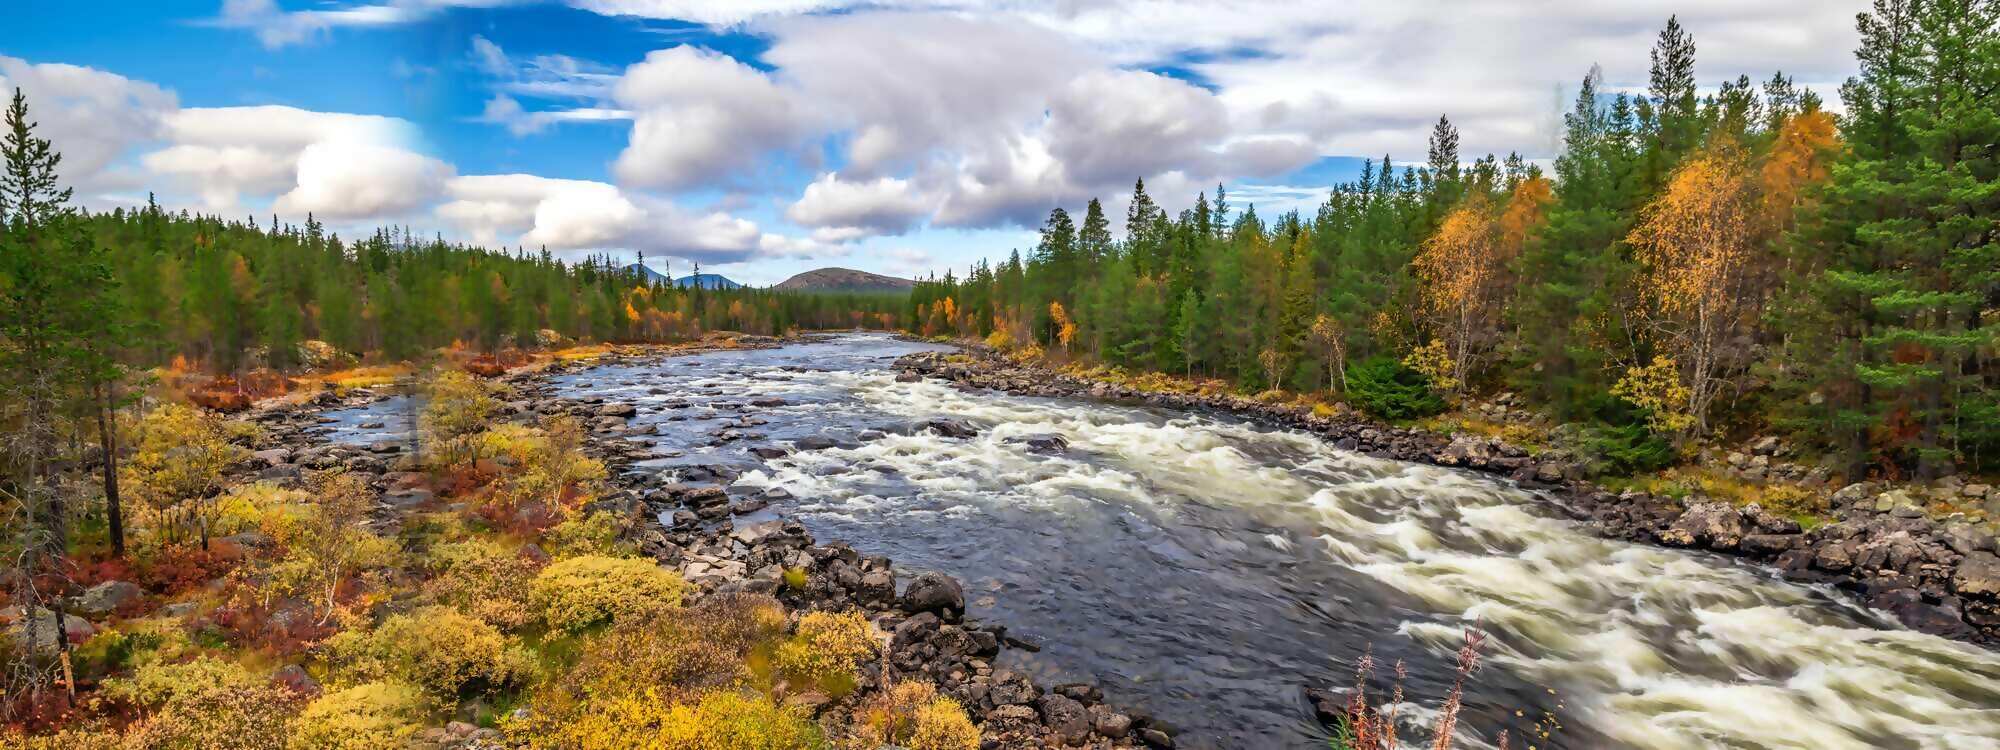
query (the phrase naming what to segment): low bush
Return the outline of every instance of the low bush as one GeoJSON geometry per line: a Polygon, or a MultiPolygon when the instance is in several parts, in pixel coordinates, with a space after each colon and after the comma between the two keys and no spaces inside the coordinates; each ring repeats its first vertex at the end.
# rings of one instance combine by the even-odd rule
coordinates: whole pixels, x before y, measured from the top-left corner
{"type": "Polygon", "coordinates": [[[856,668],[860,661],[874,653],[877,645],[869,622],[858,612],[842,613],[814,612],[804,615],[799,621],[795,634],[777,649],[774,662],[781,675],[796,685],[810,685],[837,697],[853,689],[856,668]]]}
{"type": "Polygon", "coordinates": [[[596,556],[585,556],[559,561],[544,569],[531,585],[531,600],[545,622],[553,629],[574,632],[608,622],[633,618],[645,618],[680,605],[685,586],[679,576],[660,567],[650,560],[596,556]]]}
{"type": "Polygon", "coordinates": [[[502,544],[481,539],[438,544],[430,548],[424,563],[436,576],[425,585],[433,601],[452,607],[484,622],[504,630],[514,630],[534,620],[535,615],[530,603],[530,588],[539,570],[537,563],[502,544]]]}
{"type": "Polygon", "coordinates": [[[577,733],[576,726],[616,702],[647,695],[656,702],[684,702],[715,691],[731,691],[758,686],[759,665],[769,665],[771,652],[784,637],[785,615],[782,606],[766,595],[717,595],[671,617],[618,623],[601,634],[583,639],[573,665],[561,671],[530,694],[525,714],[510,725],[510,734],[531,740],[536,748],[571,748],[558,740],[577,733]]]}
{"type": "Polygon", "coordinates": [[[766,696],[734,691],[711,692],[690,703],[669,703],[653,692],[614,699],[567,728],[558,742],[530,742],[531,747],[559,747],[568,750],[623,750],[642,747],[651,750],[809,750],[825,746],[817,727],[802,711],[780,707],[766,696]]]}
{"type": "Polygon", "coordinates": [[[489,624],[446,607],[431,607],[391,616],[372,632],[343,631],[328,642],[327,648],[341,683],[394,681],[421,687],[440,697],[452,697],[469,688],[504,686],[527,672],[528,657],[509,644],[505,636],[489,624]]]}
{"type": "Polygon", "coordinates": [[[324,695],[308,704],[295,721],[289,743],[290,750],[397,750],[406,746],[432,712],[433,706],[421,690],[412,686],[394,683],[367,683],[324,695]]]}
{"type": "Polygon", "coordinates": [[[903,681],[872,697],[857,715],[856,733],[866,746],[893,745],[913,750],[974,750],[980,746],[980,732],[955,700],[938,694],[930,683],[919,681],[903,681]]]}
{"type": "Polygon", "coordinates": [[[1401,421],[1431,416],[1445,411],[1449,405],[1433,389],[1429,380],[1421,373],[1392,358],[1376,357],[1361,362],[1349,368],[1347,375],[1347,397],[1359,408],[1377,418],[1393,421],[1401,421]]]}
{"type": "Polygon", "coordinates": [[[206,656],[183,662],[159,662],[141,665],[130,677],[107,680],[102,689],[104,696],[147,709],[159,708],[176,699],[204,690],[255,686],[262,681],[237,664],[206,656]]]}
{"type": "Polygon", "coordinates": [[[547,531],[543,541],[551,555],[557,558],[588,556],[626,557],[634,552],[633,546],[623,540],[624,525],[616,515],[601,511],[585,515],[573,516],[547,531]]]}
{"type": "Polygon", "coordinates": [[[1660,470],[1678,462],[1680,456],[1672,443],[1649,427],[1647,412],[1621,398],[1601,394],[1589,402],[1586,409],[1593,421],[1582,429],[1573,446],[1579,453],[1589,471],[1595,475],[1629,476],[1633,474],[1660,470]]]}
{"type": "Polygon", "coordinates": [[[289,718],[297,709],[295,695],[233,663],[202,656],[186,662],[154,662],[141,665],[131,677],[105,681],[101,694],[140,709],[145,717],[127,734],[126,748],[213,748],[217,750],[258,750],[282,746],[289,731],[289,718]]]}

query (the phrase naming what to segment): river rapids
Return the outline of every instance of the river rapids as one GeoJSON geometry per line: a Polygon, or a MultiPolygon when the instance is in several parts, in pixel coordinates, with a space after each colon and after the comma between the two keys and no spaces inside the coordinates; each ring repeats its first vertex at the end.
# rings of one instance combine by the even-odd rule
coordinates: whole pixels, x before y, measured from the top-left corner
{"type": "MultiPolygon", "coordinates": [[[[890,366],[898,356],[939,347],[867,335],[847,335],[775,349],[728,351],[575,372],[554,379],[561,394],[635,404],[662,457],[641,466],[671,482],[685,466],[724,464],[741,471],[732,492],[784,487],[793,497],[766,510],[798,518],[818,537],[895,558],[898,566],[941,570],[964,581],[971,618],[1003,623],[1043,647],[1001,657],[1046,684],[1092,677],[1115,704],[1139,707],[1181,728],[1183,748],[1326,747],[1300,688],[1349,686],[1365,649],[1383,666],[1371,685],[1385,686],[1398,659],[1408,666],[1407,740],[1428,738],[1422,727],[1449,686],[1452,654],[1472,625],[1490,633],[1485,662],[1468,687],[1459,747],[1485,747],[1505,728],[1521,748],[1873,748],[2000,749],[2000,654],[1904,629],[1827,588],[1797,585],[1721,556],[1602,540],[1564,519],[1550,499],[1485,475],[1343,453],[1311,435],[1231,418],[1088,400],[1033,398],[964,390],[936,381],[897,383],[890,366]],[[811,436],[831,439],[835,445],[763,460],[748,451],[811,436]],[[941,417],[976,427],[972,438],[949,438],[910,426],[941,417]],[[742,408],[760,398],[783,404],[742,408]],[[741,438],[712,444],[726,430],[741,438]]],[[[368,439],[354,423],[396,416],[387,402],[332,426],[336,439],[368,439]]]]}

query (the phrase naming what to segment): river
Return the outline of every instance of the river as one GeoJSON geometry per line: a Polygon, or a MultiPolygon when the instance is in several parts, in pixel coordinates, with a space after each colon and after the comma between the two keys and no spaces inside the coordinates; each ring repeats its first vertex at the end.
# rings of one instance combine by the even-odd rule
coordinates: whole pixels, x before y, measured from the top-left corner
{"type": "MultiPolygon", "coordinates": [[[[841,540],[909,567],[943,570],[965,582],[970,617],[1003,623],[1044,646],[1039,653],[1009,650],[1001,661],[1034,673],[1043,685],[1091,676],[1114,703],[1139,707],[1181,728],[1183,748],[1325,747],[1300,686],[1348,686],[1365,648],[1381,663],[1408,664],[1409,718],[1421,724],[1449,685],[1451,653],[1473,623],[1490,633],[1486,661],[1467,692],[1461,747],[1479,747],[1505,727],[1521,748],[1876,748],[2000,749],[2000,654],[1903,629],[1828,589],[1793,584],[1725,557],[1596,539],[1567,520],[1542,496],[1484,475],[1344,453],[1310,435],[1226,417],[1102,402],[970,392],[937,381],[898,383],[889,367],[898,356],[940,347],[857,333],[775,349],[727,351],[568,373],[554,379],[561,394],[633,403],[663,456],[640,466],[670,482],[682,466],[723,463],[743,471],[732,491],[783,486],[794,498],[770,509],[801,519],[820,540],[841,540]],[[832,438],[836,445],[763,461],[748,451],[809,436],[832,438]],[[908,426],[934,417],[962,420],[980,431],[972,438],[946,438],[908,426]],[[1068,442],[1060,451],[1037,450],[1022,439],[1053,434],[1068,442]],[[742,408],[752,399],[783,399],[781,404],[742,408]],[[744,437],[711,446],[725,430],[744,437]]],[[[370,439],[358,422],[392,420],[400,407],[390,402],[336,417],[336,439],[370,439]]]]}

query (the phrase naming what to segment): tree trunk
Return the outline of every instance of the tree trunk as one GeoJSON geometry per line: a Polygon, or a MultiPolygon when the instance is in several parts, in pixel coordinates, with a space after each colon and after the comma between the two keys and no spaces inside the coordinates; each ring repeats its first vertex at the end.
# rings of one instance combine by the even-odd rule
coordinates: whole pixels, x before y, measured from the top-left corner
{"type": "Polygon", "coordinates": [[[115,383],[100,383],[99,388],[98,421],[101,448],[103,453],[103,477],[109,534],[114,556],[123,558],[126,551],[122,506],[118,481],[118,450],[115,427],[111,418],[116,398],[115,383]]]}

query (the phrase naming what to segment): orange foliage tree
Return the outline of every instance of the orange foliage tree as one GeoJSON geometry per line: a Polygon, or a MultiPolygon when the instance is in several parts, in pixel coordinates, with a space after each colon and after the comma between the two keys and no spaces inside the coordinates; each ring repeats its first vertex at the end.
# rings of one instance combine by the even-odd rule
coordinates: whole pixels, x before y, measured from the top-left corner
{"type": "Polygon", "coordinates": [[[1746,324],[1757,306],[1754,284],[1753,203],[1749,176],[1741,161],[1723,150],[1712,150],[1691,158],[1676,171],[1663,191],[1646,209],[1626,240],[1635,248],[1642,270],[1639,285],[1648,322],[1679,367],[1693,428],[1699,433],[1707,431],[1706,411],[1725,383],[1723,373],[1733,354],[1726,349],[1746,324]]]}
{"type": "Polygon", "coordinates": [[[1069,351],[1069,346],[1077,331],[1077,327],[1074,321],[1069,318],[1065,310],[1059,301],[1052,301],[1049,306],[1049,312],[1055,331],[1055,336],[1065,353],[1069,351]]]}
{"type": "Polygon", "coordinates": [[[1462,388],[1496,316],[1490,314],[1498,279],[1504,267],[1496,223],[1486,201],[1476,198],[1462,204],[1445,217],[1438,230],[1424,244],[1412,262],[1414,272],[1420,280],[1423,311],[1441,333],[1450,359],[1451,378],[1462,388]]]}

